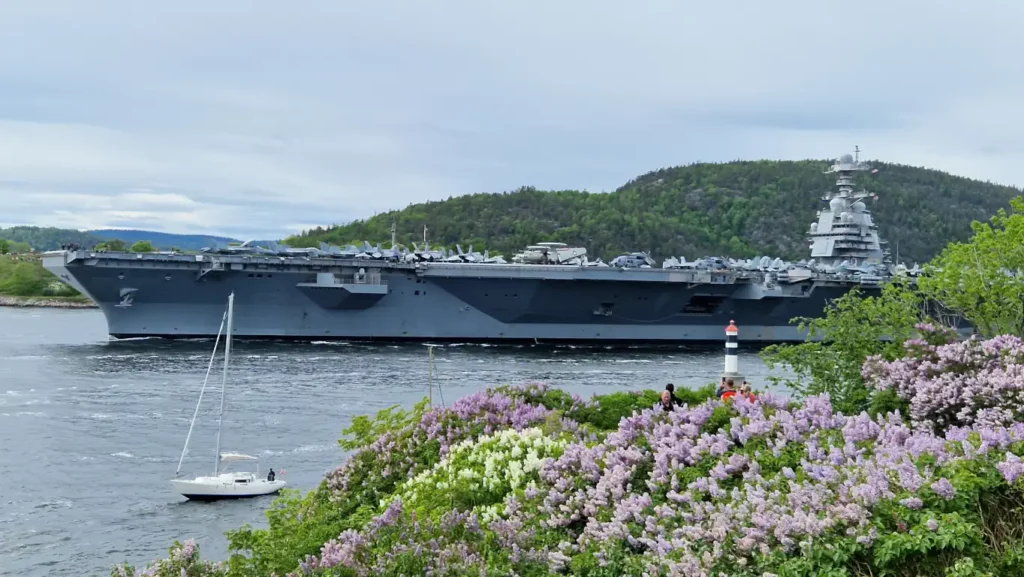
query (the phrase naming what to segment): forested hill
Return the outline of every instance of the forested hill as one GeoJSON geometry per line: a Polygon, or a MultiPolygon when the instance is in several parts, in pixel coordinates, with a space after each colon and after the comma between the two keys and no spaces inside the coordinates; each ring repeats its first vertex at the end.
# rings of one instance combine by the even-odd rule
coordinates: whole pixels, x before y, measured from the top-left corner
{"type": "Polygon", "coordinates": [[[214,241],[224,244],[238,241],[232,238],[209,235],[174,234],[143,230],[127,229],[80,230],[48,227],[22,226],[0,228],[0,239],[9,241],[12,252],[26,252],[30,250],[42,251],[55,250],[64,244],[76,243],[85,248],[91,248],[104,241],[119,240],[129,246],[139,241],[149,241],[154,247],[166,250],[173,247],[182,250],[197,250],[212,245],[214,241]]]}
{"type": "MultiPolygon", "coordinates": [[[[421,242],[425,223],[431,245],[474,245],[475,250],[489,249],[510,256],[527,245],[543,241],[556,241],[585,246],[590,257],[610,258],[624,252],[644,250],[659,258],[671,255],[692,258],[709,255],[744,257],[770,255],[798,259],[810,257],[806,235],[817,210],[826,207],[819,197],[835,185],[835,175],[822,174],[832,161],[741,161],[726,163],[706,163],[658,170],[634,179],[614,192],[542,191],[529,187],[506,193],[468,195],[414,205],[344,225],[312,230],[286,240],[292,246],[317,246],[320,241],[344,244],[366,240],[389,247],[391,222],[396,221],[399,243],[421,242]]],[[[970,237],[972,220],[987,220],[1022,190],[955,176],[939,171],[871,161],[878,174],[857,173],[857,185],[878,194],[878,200],[867,204],[895,256],[898,241],[900,260],[926,262],[949,242],[970,237]]]]}
{"type": "Polygon", "coordinates": [[[86,231],[92,235],[107,240],[118,239],[129,245],[141,241],[148,241],[158,248],[165,249],[176,248],[182,250],[199,250],[205,247],[213,246],[214,242],[226,245],[232,242],[240,242],[236,239],[226,237],[209,235],[177,234],[142,230],[126,229],[104,229],[86,231]]]}
{"type": "Polygon", "coordinates": [[[86,231],[48,227],[22,226],[16,226],[4,229],[0,227],[0,240],[8,240],[12,245],[11,252],[27,252],[31,250],[41,251],[56,250],[63,244],[70,243],[77,243],[84,247],[90,247],[104,240],[86,231]]]}

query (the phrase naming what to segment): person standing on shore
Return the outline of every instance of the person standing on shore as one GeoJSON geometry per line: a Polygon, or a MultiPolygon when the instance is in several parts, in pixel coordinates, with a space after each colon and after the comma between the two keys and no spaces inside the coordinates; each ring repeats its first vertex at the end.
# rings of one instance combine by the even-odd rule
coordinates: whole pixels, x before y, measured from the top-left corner
{"type": "Polygon", "coordinates": [[[720,398],[724,393],[726,391],[725,386],[727,377],[722,376],[718,388],[716,389],[715,396],[720,398]]]}
{"type": "Polygon", "coordinates": [[[681,399],[674,394],[674,384],[670,383],[666,385],[666,387],[661,396],[661,404],[664,411],[673,411],[675,406],[681,405],[682,403],[681,399]]]}
{"type": "Polygon", "coordinates": [[[736,396],[737,393],[733,379],[729,378],[724,380],[724,384],[719,395],[722,400],[726,400],[736,396]]]}
{"type": "Polygon", "coordinates": [[[747,398],[748,400],[752,402],[756,401],[756,395],[752,392],[752,388],[750,384],[745,380],[740,387],[740,394],[747,398]]]}

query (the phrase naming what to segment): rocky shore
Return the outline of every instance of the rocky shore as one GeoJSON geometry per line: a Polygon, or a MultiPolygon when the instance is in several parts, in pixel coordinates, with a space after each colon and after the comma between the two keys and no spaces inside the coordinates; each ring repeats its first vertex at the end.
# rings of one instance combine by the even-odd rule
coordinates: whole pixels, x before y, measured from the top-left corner
{"type": "Polygon", "coordinates": [[[6,296],[0,295],[0,306],[19,307],[38,307],[57,308],[76,309],[97,308],[97,305],[91,301],[85,301],[55,298],[41,297],[22,297],[6,296]]]}

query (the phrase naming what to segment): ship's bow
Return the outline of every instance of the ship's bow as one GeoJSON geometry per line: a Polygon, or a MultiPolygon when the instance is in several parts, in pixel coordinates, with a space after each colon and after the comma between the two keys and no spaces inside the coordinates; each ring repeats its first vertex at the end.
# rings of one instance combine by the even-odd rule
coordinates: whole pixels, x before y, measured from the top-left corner
{"type": "Polygon", "coordinates": [[[43,254],[42,261],[43,267],[50,272],[55,275],[58,279],[72,287],[95,302],[96,300],[93,296],[73,273],[74,268],[73,263],[81,260],[80,252],[61,250],[59,251],[50,251],[43,254]]]}

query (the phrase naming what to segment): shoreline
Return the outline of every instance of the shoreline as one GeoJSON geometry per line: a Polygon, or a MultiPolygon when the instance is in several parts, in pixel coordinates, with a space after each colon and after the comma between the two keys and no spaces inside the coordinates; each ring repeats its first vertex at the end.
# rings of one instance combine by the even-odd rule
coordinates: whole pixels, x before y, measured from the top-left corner
{"type": "Polygon", "coordinates": [[[75,309],[94,309],[99,307],[94,302],[47,297],[21,297],[0,295],[0,307],[33,308],[52,308],[75,309]]]}

